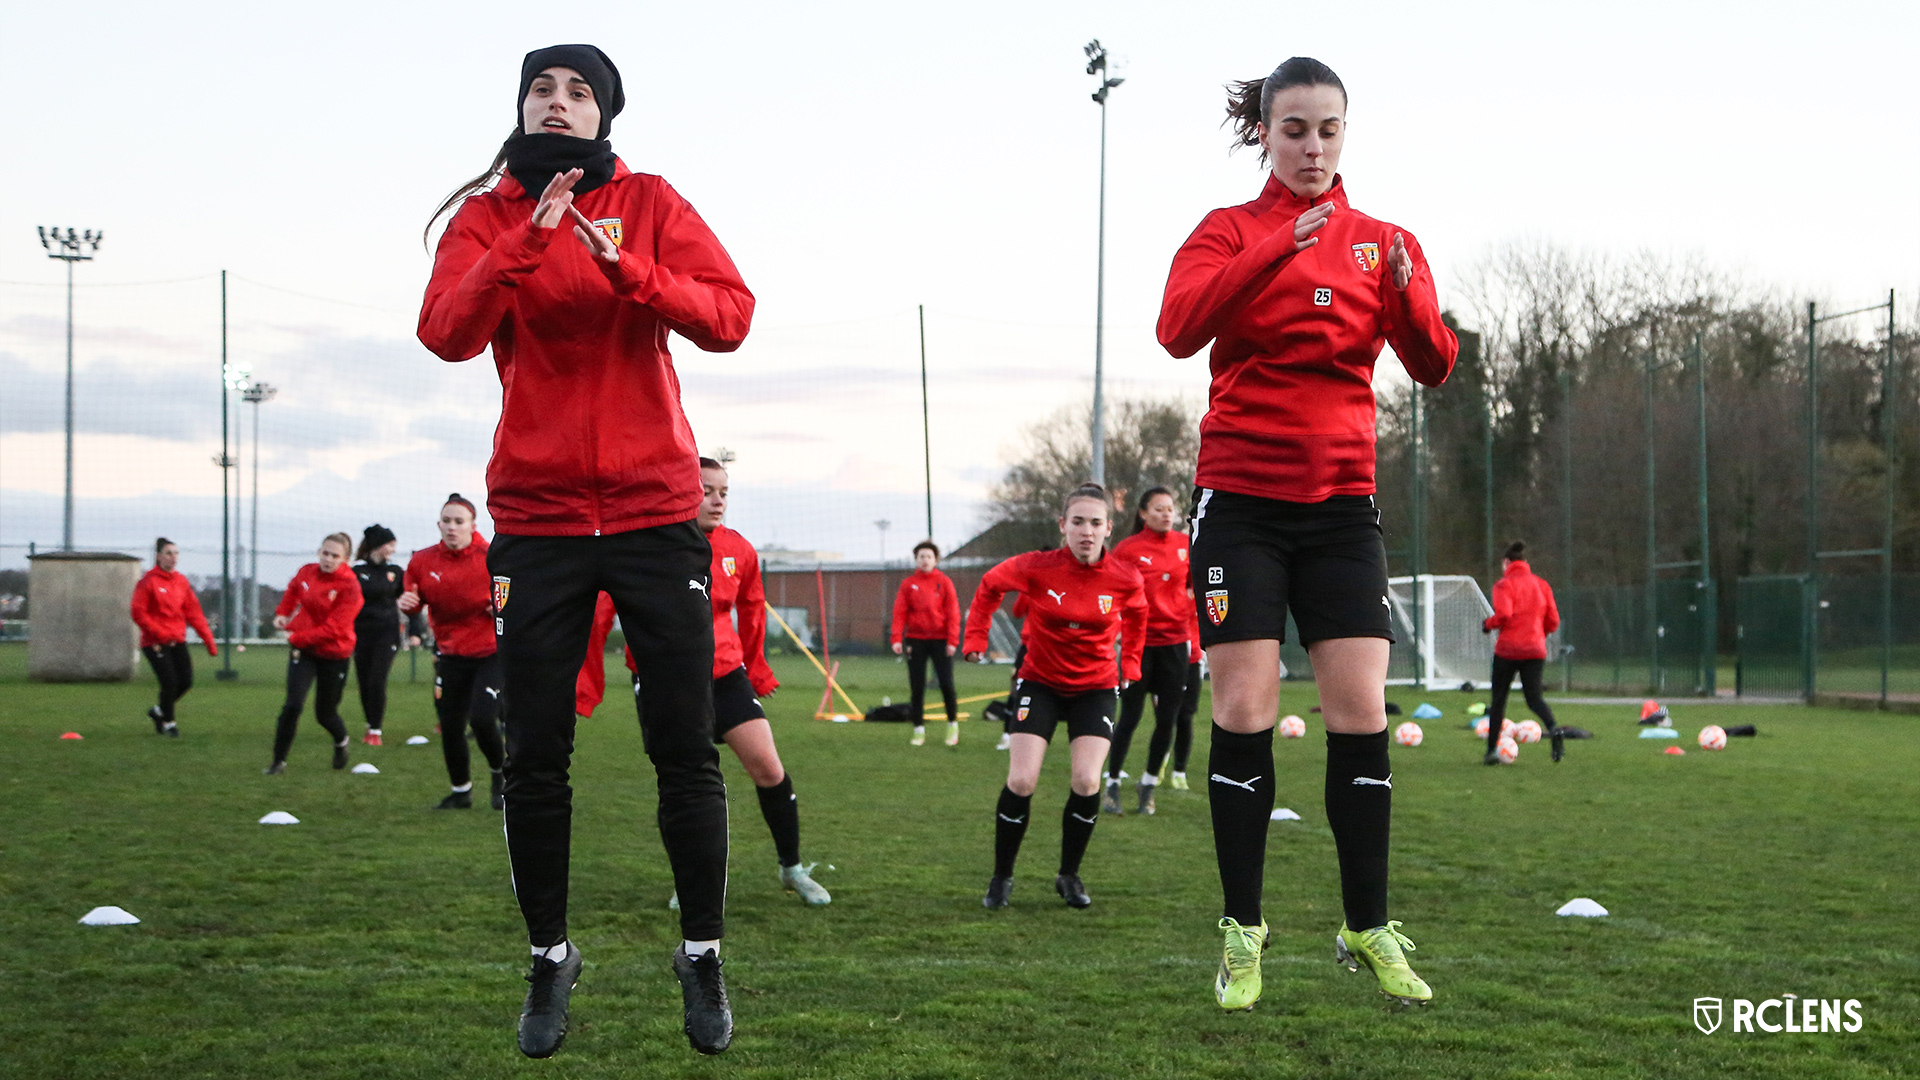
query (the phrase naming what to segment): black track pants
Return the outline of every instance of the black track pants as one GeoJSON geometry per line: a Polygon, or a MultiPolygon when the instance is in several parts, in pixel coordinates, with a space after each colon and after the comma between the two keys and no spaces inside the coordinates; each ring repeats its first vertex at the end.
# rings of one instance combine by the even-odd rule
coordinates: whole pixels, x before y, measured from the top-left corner
{"type": "Polygon", "coordinates": [[[435,704],[442,737],[441,744],[450,784],[457,789],[471,782],[470,759],[466,733],[470,725],[474,739],[492,770],[501,770],[505,761],[498,721],[502,691],[501,666],[497,654],[482,658],[442,655],[435,659],[435,704]]]}
{"type": "Polygon", "coordinates": [[[1512,660],[1495,656],[1492,667],[1492,690],[1487,716],[1489,721],[1487,743],[1490,754],[1496,749],[1513,679],[1517,673],[1521,681],[1524,697],[1530,710],[1540,718],[1550,733],[1555,726],[1555,717],[1542,692],[1544,659],[1512,660]]]}
{"type": "Polygon", "coordinates": [[[927,662],[931,660],[950,722],[958,718],[957,698],[953,676],[952,658],[947,651],[947,642],[943,639],[905,638],[904,643],[906,648],[911,700],[912,721],[915,726],[923,726],[927,662]]]}
{"type": "Polygon", "coordinates": [[[1153,701],[1155,724],[1150,742],[1150,772],[1157,772],[1173,730],[1183,697],[1188,664],[1188,645],[1146,646],[1142,657],[1142,677],[1120,691],[1120,712],[1107,761],[1108,782],[1118,782],[1135,731],[1143,716],[1149,694],[1153,701]],[[1155,744],[1160,748],[1156,754],[1151,749],[1155,744]]]}
{"type": "Polygon", "coordinates": [[[297,727],[309,690],[316,688],[315,720],[330,734],[335,745],[348,739],[346,729],[337,709],[343,696],[350,662],[349,658],[321,659],[299,649],[291,649],[286,676],[286,699],[277,721],[273,755],[274,762],[285,761],[296,734],[297,727]]]}
{"type": "Polygon", "coordinates": [[[679,892],[682,936],[696,941],[722,937],[728,847],[726,793],[714,743],[712,613],[707,590],[711,548],[695,523],[687,522],[605,536],[547,537],[501,535],[487,553],[499,608],[499,651],[506,689],[505,827],[516,894],[534,946],[550,946],[566,939],[572,796],[569,774],[575,724],[574,690],[599,591],[610,594],[636,660],[645,695],[641,733],[658,780],[658,825],[679,892]]]}
{"type": "Polygon", "coordinates": [[[377,730],[382,729],[387,705],[389,675],[397,654],[398,644],[397,640],[363,636],[358,639],[354,655],[354,669],[359,697],[367,728],[377,730]]]}
{"type": "Polygon", "coordinates": [[[170,724],[175,722],[175,703],[192,689],[194,675],[189,648],[185,642],[168,645],[149,646],[141,650],[159,682],[158,706],[164,721],[170,724]]]}

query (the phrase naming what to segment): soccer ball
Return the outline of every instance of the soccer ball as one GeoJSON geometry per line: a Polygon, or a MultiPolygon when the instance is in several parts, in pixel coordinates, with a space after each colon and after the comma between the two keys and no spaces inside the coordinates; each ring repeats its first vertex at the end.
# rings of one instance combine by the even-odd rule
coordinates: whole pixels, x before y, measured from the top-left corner
{"type": "Polygon", "coordinates": [[[1304,720],[1296,715],[1288,715],[1280,720],[1278,727],[1279,733],[1286,738],[1303,738],[1307,730],[1304,720]]]}
{"type": "Polygon", "coordinates": [[[1475,720],[1472,727],[1473,732],[1476,738],[1481,739],[1485,739],[1489,728],[1489,720],[1483,716],[1475,720]]]}
{"type": "Polygon", "coordinates": [[[1513,764],[1517,758],[1519,753],[1518,744],[1509,736],[1502,736],[1497,742],[1495,751],[1499,761],[1503,764],[1513,764]]]}
{"type": "Polygon", "coordinates": [[[1727,744],[1727,735],[1723,728],[1717,725],[1708,725],[1699,732],[1698,739],[1698,745],[1704,750],[1723,750],[1727,744]]]}
{"type": "Polygon", "coordinates": [[[1501,737],[1505,737],[1514,736],[1516,729],[1516,725],[1509,719],[1503,717],[1501,727],[1501,737]]]}
{"type": "Polygon", "coordinates": [[[1400,724],[1395,731],[1395,738],[1399,745],[1409,747],[1417,747],[1422,744],[1424,737],[1423,729],[1416,723],[1410,721],[1400,724]]]}
{"type": "Polygon", "coordinates": [[[1529,719],[1517,724],[1511,733],[1517,743],[1538,743],[1542,736],[1542,729],[1536,721],[1529,719]]]}

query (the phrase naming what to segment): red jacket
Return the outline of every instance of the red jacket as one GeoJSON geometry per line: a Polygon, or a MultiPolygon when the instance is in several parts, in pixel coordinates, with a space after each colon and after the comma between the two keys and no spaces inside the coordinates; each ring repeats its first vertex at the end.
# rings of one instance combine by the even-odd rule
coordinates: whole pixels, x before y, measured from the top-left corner
{"type": "Polygon", "coordinates": [[[1148,611],[1141,575],[1132,566],[1108,554],[1092,565],[1081,564],[1065,547],[1015,556],[997,565],[983,577],[968,613],[964,652],[986,652],[992,616],[1007,592],[1021,592],[1028,600],[1028,612],[1022,628],[1028,654],[1018,675],[1068,694],[1115,687],[1123,680],[1139,679],[1148,611]],[[1123,655],[1117,667],[1114,654],[1115,635],[1119,637],[1123,655]]]}
{"type": "Polygon", "coordinates": [[[1190,585],[1189,564],[1189,539],[1186,534],[1172,530],[1160,535],[1148,528],[1120,540],[1111,552],[1112,556],[1134,567],[1143,577],[1149,612],[1144,645],[1151,647],[1196,642],[1196,612],[1190,585]]]}
{"type": "Polygon", "coordinates": [[[405,590],[418,593],[433,632],[437,654],[481,659],[493,655],[497,649],[492,579],[487,566],[488,541],[476,531],[469,546],[455,552],[440,542],[412,553],[404,577],[405,590]]]}
{"type": "Polygon", "coordinates": [[[1363,495],[1375,492],[1375,400],[1370,379],[1383,342],[1389,343],[1415,381],[1438,386],[1450,373],[1459,345],[1443,323],[1430,270],[1413,235],[1351,209],[1338,176],[1328,194],[1303,200],[1270,176],[1259,199],[1210,213],[1174,256],[1158,324],[1158,340],[1174,357],[1188,358],[1211,341],[1209,408],[1204,418],[1196,482],[1203,487],[1286,501],[1317,502],[1334,495],[1363,495]],[[1305,210],[1330,200],[1337,208],[1310,248],[1294,253],[1293,221],[1305,210]],[[1394,288],[1387,259],[1396,232],[1403,234],[1415,271],[1405,291],[1394,288]]]}
{"type": "Polygon", "coordinates": [[[900,583],[894,602],[891,623],[892,644],[901,644],[904,638],[943,640],[954,647],[960,643],[960,615],[956,589],[951,579],[938,569],[923,573],[917,569],[900,583]]]}
{"type": "Polygon", "coordinates": [[[139,648],[185,643],[188,624],[195,630],[211,655],[218,656],[217,647],[194,590],[183,574],[154,567],[140,578],[132,595],[130,615],[140,630],[139,648]]]}
{"type": "Polygon", "coordinates": [[[419,321],[418,336],[428,349],[449,362],[467,361],[490,346],[503,389],[503,403],[487,473],[488,507],[499,533],[519,535],[602,535],[691,520],[702,498],[696,444],[680,404],[680,386],[667,347],[669,330],[710,352],[733,351],[747,335],[754,302],[725,250],[690,205],[658,176],[632,173],[618,162],[611,182],[574,199],[574,205],[622,246],[621,261],[611,266],[591,255],[566,221],[554,230],[536,230],[529,221],[537,200],[510,177],[462,204],[440,241],[419,321]]]}
{"type": "Polygon", "coordinates": [[[364,602],[355,573],[344,559],[332,574],[322,574],[317,563],[310,563],[299,569],[283,593],[275,615],[291,617],[285,629],[291,646],[322,659],[338,660],[352,657],[356,642],[354,621],[364,602]]]}
{"type": "Polygon", "coordinates": [[[1544,579],[1534,574],[1526,561],[1515,560],[1509,563],[1502,579],[1494,585],[1492,596],[1494,614],[1485,620],[1483,629],[1500,631],[1495,648],[1496,657],[1514,660],[1546,659],[1547,655],[1546,637],[1558,628],[1560,620],[1551,588],[1544,579]]]}
{"type": "Polygon", "coordinates": [[[765,657],[766,617],[765,592],[756,550],[744,536],[722,524],[707,535],[712,549],[709,592],[714,614],[714,651],[713,678],[718,679],[745,665],[755,695],[772,693],[779,685],[765,657]]]}
{"type": "Polygon", "coordinates": [[[598,596],[586,657],[581,670],[576,679],[576,715],[591,717],[599,704],[603,701],[605,692],[605,645],[615,618],[615,609],[610,596],[602,591],[598,596]]]}

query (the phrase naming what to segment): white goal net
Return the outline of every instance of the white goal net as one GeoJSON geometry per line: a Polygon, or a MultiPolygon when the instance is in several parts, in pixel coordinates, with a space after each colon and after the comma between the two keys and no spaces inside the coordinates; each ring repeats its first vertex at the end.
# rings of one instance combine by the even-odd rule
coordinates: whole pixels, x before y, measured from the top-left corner
{"type": "Polygon", "coordinates": [[[1481,631],[1484,621],[1493,611],[1475,579],[1462,575],[1421,575],[1417,580],[1409,576],[1389,579],[1389,595],[1397,641],[1393,647],[1389,685],[1414,685],[1424,689],[1458,689],[1469,683],[1475,688],[1489,687],[1494,637],[1481,631]]]}

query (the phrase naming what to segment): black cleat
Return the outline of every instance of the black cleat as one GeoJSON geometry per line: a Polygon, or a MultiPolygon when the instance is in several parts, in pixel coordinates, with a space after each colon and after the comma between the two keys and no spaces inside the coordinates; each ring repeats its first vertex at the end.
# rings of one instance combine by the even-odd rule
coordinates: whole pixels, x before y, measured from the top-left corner
{"type": "Polygon", "coordinates": [[[1011,876],[995,876],[990,879],[988,888],[982,902],[986,909],[1003,909],[1009,906],[1011,889],[1013,880],[1011,876]]]}
{"type": "Polygon", "coordinates": [[[165,733],[166,721],[158,705],[149,708],[146,715],[152,722],[157,735],[165,733]]]}
{"type": "Polygon", "coordinates": [[[1483,764],[1493,766],[1502,764],[1497,751],[1487,751],[1483,758],[1483,764]]]}
{"type": "Polygon", "coordinates": [[[548,1058],[558,1051],[567,1033],[570,994],[577,984],[582,967],[581,951],[569,943],[566,959],[558,963],[545,957],[535,957],[526,980],[530,985],[518,1024],[518,1047],[525,1056],[532,1058],[548,1058]]]}
{"type": "Polygon", "coordinates": [[[1082,909],[1089,907],[1092,902],[1077,874],[1062,874],[1056,877],[1055,887],[1057,892],[1071,908],[1082,909]]]}
{"type": "Polygon", "coordinates": [[[1551,749],[1551,760],[1556,763],[1562,761],[1564,750],[1564,732],[1556,726],[1550,733],[1551,749]]]}
{"type": "Polygon", "coordinates": [[[676,948],[672,959],[673,969],[682,986],[684,1011],[683,1028],[693,1049],[704,1055],[718,1055],[729,1047],[733,1033],[733,1023],[719,956],[710,949],[697,958],[689,957],[682,946],[676,948]]]}
{"type": "Polygon", "coordinates": [[[343,742],[333,746],[332,769],[341,770],[346,768],[349,762],[349,752],[347,743],[343,742]]]}
{"type": "Polygon", "coordinates": [[[263,770],[263,774],[268,775],[283,775],[287,770],[287,763],[284,761],[274,761],[270,766],[263,770]]]}
{"type": "Polygon", "coordinates": [[[176,722],[168,722],[164,728],[164,733],[167,737],[175,739],[180,738],[180,733],[176,722]]]}
{"type": "Polygon", "coordinates": [[[490,782],[490,805],[493,810],[502,810],[504,806],[504,778],[502,770],[492,770],[490,782]]]}
{"type": "Polygon", "coordinates": [[[472,796],[470,791],[458,791],[452,792],[433,808],[439,810],[472,809],[472,796]]]}

